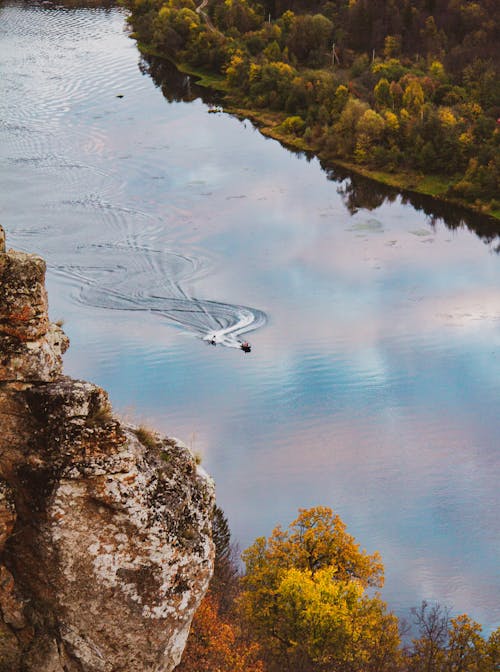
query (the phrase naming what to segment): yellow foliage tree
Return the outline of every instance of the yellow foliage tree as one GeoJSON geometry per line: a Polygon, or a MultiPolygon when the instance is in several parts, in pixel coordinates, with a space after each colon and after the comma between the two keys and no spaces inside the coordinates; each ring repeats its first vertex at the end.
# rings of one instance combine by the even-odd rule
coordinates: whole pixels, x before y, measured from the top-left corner
{"type": "Polygon", "coordinates": [[[486,672],[488,662],[486,657],[487,645],[481,634],[482,627],[465,614],[451,618],[448,636],[448,645],[446,665],[447,669],[451,672],[486,672]]]}
{"type": "Polygon", "coordinates": [[[409,112],[415,116],[420,115],[425,101],[424,92],[420,83],[416,79],[412,79],[405,88],[402,101],[404,106],[409,112]]]}
{"type": "Polygon", "coordinates": [[[438,117],[441,124],[445,129],[451,129],[455,127],[457,123],[457,119],[454,114],[450,107],[439,107],[438,112],[438,117]]]}
{"type": "Polygon", "coordinates": [[[300,511],[298,518],[285,530],[278,526],[267,540],[261,536],[243,555],[247,571],[242,580],[243,591],[239,599],[241,613],[265,653],[265,660],[271,670],[294,671],[348,670],[352,672],[389,669],[382,661],[397,658],[399,641],[397,619],[386,611],[385,604],[377,597],[369,597],[364,590],[370,586],[381,586],[383,582],[383,567],[378,554],[368,555],[346,531],[345,523],[326,506],[300,511]]]}

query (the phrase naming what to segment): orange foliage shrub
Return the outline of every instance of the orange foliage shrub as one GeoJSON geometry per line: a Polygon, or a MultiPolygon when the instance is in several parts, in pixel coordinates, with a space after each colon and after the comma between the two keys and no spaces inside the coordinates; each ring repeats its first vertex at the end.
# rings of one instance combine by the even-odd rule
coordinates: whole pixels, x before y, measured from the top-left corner
{"type": "Polygon", "coordinates": [[[176,672],[265,672],[262,662],[258,660],[259,646],[255,643],[247,643],[242,640],[237,626],[222,619],[220,615],[216,599],[209,593],[204,599],[194,617],[191,630],[181,664],[176,668],[176,672]]]}

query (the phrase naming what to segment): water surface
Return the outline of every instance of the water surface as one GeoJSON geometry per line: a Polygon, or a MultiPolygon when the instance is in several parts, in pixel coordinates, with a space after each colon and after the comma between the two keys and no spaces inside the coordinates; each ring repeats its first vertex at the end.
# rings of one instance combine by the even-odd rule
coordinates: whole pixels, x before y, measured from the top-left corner
{"type": "Polygon", "coordinates": [[[150,424],[184,440],[203,455],[203,463],[216,480],[218,497],[241,547],[295,517],[298,506],[329,505],[338,512],[364,547],[382,552],[387,578],[383,596],[400,615],[424,598],[448,604],[454,611],[467,612],[490,629],[500,621],[498,474],[500,363],[500,267],[498,230],[485,220],[373,187],[370,182],[323,170],[318,161],[295,155],[229,115],[211,114],[191,82],[161,64],[141,62],[134,43],[126,34],[121,10],[56,10],[8,2],[0,8],[0,218],[11,246],[40,253],[47,259],[52,319],[62,318],[73,345],[66,356],[66,372],[104,385],[120,413],[150,424]],[[236,348],[242,337],[251,340],[253,349],[248,356],[236,348]],[[215,332],[220,342],[215,348],[202,339],[215,332]]]}

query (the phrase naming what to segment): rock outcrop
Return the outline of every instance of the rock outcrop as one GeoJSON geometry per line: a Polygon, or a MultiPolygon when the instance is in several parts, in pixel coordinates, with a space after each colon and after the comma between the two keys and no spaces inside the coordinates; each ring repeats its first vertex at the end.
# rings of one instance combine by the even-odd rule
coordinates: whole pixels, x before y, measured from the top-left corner
{"type": "Polygon", "coordinates": [[[95,385],[62,376],[62,355],[69,343],[61,328],[49,322],[44,282],[45,264],[39,257],[5,249],[5,236],[0,229],[0,672],[170,672],[179,662],[193,615],[208,586],[213,567],[211,519],[214,502],[213,485],[185,446],[152,432],[119,422],[113,415],[106,393],[95,385]]]}

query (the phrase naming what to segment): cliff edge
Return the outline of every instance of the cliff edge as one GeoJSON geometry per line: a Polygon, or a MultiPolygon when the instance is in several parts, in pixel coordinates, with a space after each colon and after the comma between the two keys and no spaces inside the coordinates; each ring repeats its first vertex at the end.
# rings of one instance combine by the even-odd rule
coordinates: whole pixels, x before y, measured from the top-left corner
{"type": "Polygon", "coordinates": [[[179,662],[195,611],[208,586],[214,565],[211,523],[214,500],[213,483],[196,464],[189,450],[183,445],[154,433],[146,435],[136,427],[119,422],[113,415],[106,393],[93,384],[62,376],[62,355],[70,343],[61,328],[48,320],[44,261],[37,256],[5,249],[5,235],[0,226],[0,672],[170,672],[179,662]]]}

